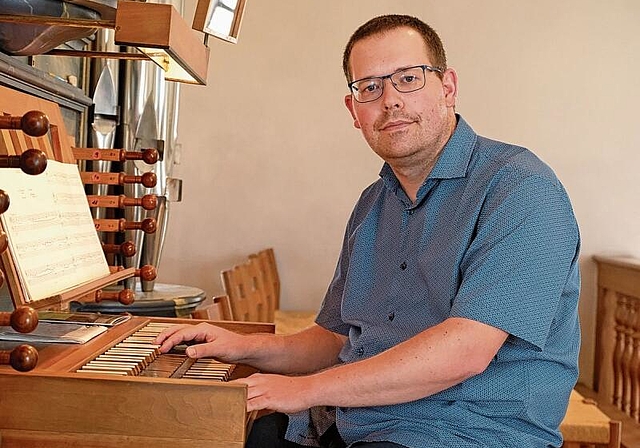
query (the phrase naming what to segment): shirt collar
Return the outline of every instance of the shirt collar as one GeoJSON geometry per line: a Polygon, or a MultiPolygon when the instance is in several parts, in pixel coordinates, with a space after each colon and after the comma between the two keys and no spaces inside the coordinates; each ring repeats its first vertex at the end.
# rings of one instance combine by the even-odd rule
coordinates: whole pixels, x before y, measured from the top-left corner
{"type": "MultiPolygon", "coordinates": [[[[447,179],[465,177],[467,170],[477,138],[477,135],[466,121],[458,114],[456,114],[457,124],[453,134],[442,150],[434,167],[425,182],[430,179],[447,179]]],[[[389,165],[385,162],[380,172],[380,176],[389,190],[396,191],[399,186],[399,182],[389,165]]]]}

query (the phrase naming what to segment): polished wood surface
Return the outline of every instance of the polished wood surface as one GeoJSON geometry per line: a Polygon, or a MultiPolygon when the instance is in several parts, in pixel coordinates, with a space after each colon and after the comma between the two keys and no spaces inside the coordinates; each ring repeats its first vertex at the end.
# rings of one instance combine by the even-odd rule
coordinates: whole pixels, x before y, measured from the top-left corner
{"type": "MultiPolygon", "coordinates": [[[[97,374],[76,374],[75,370],[150,322],[164,322],[197,324],[198,320],[184,319],[133,317],[129,321],[115,327],[83,345],[49,344],[39,348],[40,359],[37,367],[30,372],[19,373],[6,366],[0,366],[0,389],[2,393],[2,405],[0,409],[0,448],[45,448],[80,447],[84,448],[135,447],[171,448],[176,447],[217,448],[242,447],[253,416],[246,413],[246,386],[216,381],[172,378],[126,377],[113,377],[97,374]]],[[[239,332],[273,332],[273,325],[231,322],[214,322],[214,324],[239,332]]],[[[246,366],[237,366],[234,372],[235,377],[246,376],[254,371],[246,366]]]]}

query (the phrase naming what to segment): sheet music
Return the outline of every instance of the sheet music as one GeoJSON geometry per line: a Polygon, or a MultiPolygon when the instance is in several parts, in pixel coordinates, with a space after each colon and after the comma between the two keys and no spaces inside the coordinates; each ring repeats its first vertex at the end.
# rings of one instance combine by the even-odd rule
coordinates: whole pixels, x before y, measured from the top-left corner
{"type": "Polygon", "coordinates": [[[0,186],[10,197],[10,207],[1,217],[3,226],[8,237],[9,247],[27,299],[31,301],[43,299],[79,285],[109,275],[109,271],[85,196],[77,165],[48,160],[46,170],[40,175],[27,175],[19,169],[0,169],[0,186]]]}

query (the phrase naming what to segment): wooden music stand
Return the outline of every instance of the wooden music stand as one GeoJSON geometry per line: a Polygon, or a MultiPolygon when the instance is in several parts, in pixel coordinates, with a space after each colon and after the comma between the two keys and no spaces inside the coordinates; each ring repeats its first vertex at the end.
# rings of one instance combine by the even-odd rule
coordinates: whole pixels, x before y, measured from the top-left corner
{"type": "MultiPolygon", "coordinates": [[[[0,155],[19,155],[31,148],[38,149],[44,152],[48,159],[71,164],[76,163],[60,110],[57,104],[14,90],[0,86],[0,111],[1,115],[21,116],[30,111],[35,110],[45,113],[49,119],[50,126],[47,134],[41,137],[30,137],[20,130],[12,129],[0,129],[0,155]]],[[[69,289],[44,299],[35,301],[29,301],[19,280],[17,268],[12,257],[9,248],[0,257],[2,266],[13,303],[16,308],[26,304],[38,310],[47,309],[67,309],[70,302],[87,296],[102,288],[134,275],[135,268],[129,268],[69,289]]]]}

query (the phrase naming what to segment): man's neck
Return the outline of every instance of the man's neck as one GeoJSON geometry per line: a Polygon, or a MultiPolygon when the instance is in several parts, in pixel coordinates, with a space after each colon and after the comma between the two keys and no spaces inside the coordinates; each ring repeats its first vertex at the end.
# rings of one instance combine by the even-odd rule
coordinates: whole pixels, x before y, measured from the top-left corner
{"type": "Polygon", "coordinates": [[[406,166],[390,165],[401,186],[411,201],[415,202],[417,198],[417,192],[427,178],[436,162],[439,154],[439,151],[432,159],[418,165],[406,166]]]}

